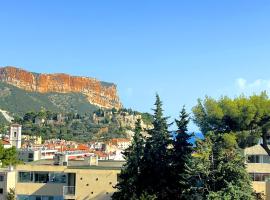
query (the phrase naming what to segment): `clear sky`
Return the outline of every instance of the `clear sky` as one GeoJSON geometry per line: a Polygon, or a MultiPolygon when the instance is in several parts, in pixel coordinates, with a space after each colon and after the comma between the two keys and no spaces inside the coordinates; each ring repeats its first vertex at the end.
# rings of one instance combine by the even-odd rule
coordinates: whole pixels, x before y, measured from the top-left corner
{"type": "MultiPolygon", "coordinates": [[[[270,1],[264,0],[257,1],[251,0],[209,0],[162,0],[133,1],[103,0],[50,0],[4,1],[0,0],[0,66],[12,65],[36,72],[63,72],[75,75],[95,77],[101,80],[117,83],[123,105],[140,111],[149,111],[153,107],[155,92],[159,93],[164,103],[164,108],[168,116],[176,117],[181,107],[185,104],[189,111],[196,103],[197,98],[207,95],[215,97],[226,95],[233,97],[242,93],[247,94],[270,89],[270,1]]],[[[192,131],[196,129],[195,125],[191,127],[192,131]]]]}

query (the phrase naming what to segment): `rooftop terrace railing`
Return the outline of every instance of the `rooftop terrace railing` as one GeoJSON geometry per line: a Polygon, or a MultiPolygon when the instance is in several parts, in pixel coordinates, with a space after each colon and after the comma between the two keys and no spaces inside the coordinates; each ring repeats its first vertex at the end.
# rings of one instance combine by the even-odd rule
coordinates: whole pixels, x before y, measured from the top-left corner
{"type": "Polygon", "coordinates": [[[63,196],[75,196],[75,186],[63,186],[63,196]]]}

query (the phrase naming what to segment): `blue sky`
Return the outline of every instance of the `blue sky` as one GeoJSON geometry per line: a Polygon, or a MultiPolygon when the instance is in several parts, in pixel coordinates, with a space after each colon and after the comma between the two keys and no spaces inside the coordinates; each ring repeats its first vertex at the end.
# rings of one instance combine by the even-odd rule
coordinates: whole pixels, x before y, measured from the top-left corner
{"type": "MultiPolygon", "coordinates": [[[[117,83],[121,99],[124,105],[140,111],[149,111],[153,106],[155,92],[159,93],[164,103],[164,108],[169,116],[176,117],[183,104],[190,110],[196,103],[197,98],[207,95],[215,97],[226,95],[233,97],[243,93],[248,95],[258,91],[270,89],[270,2],[265,0],[256,1],[242,0],[210,1],[206,0],[166,1],[151,0],[145,1],[121,1],[81,0],[77,1],[65,0],[50,0],[4,1],[0,0],[0,66],[11,65],[21,67],[34,72],[62,72],[79,75],[95,77],[101,80],[117,83]]],[[[196,130],[195,126],[191,124],[190,130],[196,130]]]]}

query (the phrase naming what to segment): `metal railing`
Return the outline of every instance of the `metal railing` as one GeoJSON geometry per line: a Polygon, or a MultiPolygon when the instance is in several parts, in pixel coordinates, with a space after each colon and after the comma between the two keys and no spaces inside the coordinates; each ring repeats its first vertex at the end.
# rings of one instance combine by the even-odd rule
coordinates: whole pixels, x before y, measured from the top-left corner
{"type": "Polygon", "coordinates": [[[63,186],[63,196],[75,196],[75,186],[63,186]]]}

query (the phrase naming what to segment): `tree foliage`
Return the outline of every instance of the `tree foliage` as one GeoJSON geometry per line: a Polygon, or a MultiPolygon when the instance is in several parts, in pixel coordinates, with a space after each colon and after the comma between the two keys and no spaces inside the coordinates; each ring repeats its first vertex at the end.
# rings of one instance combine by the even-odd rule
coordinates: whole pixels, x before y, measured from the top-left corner
{"type": "Polygon", "coordinates": [[[19,163],[17,152],[16,148],[15,147],[7,148],[9,149],[4,149],[3,145],[1,143],[0,146],[0,160],[3,168],[4,167],[11,165],[15,165],[19,163]]]}
{"type": "MultiPolygon", "coordinates": [[[[120,174],[121,179],[116,187],[118,190],[113,196],[113,200],[141,200],[145,199],[154,200],[163,200],[167,199],[184,200],[203,200],[201,199],[215,200],[226,199],[251,200],[255,199],[255,195],[252,189],[250,177],[245,168],[245,158],[243,154],[243,150],[239,147],[239,132],[232,133],[233,127],[243,126],[236,123],[228,127],[224,123],[224,109],[219,106],[217,101],[211,99],[205,103],[199,102],[198,106],[194,108],[197,122],[205,130],[204,139],[197,139],[195,147],[189,142],[192,136],[188,131],[187,127],[190,119],[184,107],[180,113],[180,117],[175,122],[178,128],[174,139],[168,130],[167,118],[163,116],[162,103],[157,94],[155,105],[153,123],[153,129],[148,131],[148,136],[145,141],[140,134],[141,130],[137,124],[136,132],[134,136],[134,140],[131,147],[124,152],[127,162],[120,174]]],[[[240,122],[246,121],[247,124],[251,123],[249,118],[243,117],[240,122]]],[[[241,111],[234,110],[227,107],[230,113],[238,113],[241,111]]],[[[234,102],[226,99],[227,104],[234,102]]],[[[244,116],[251,116],[247,112],[244,116]]],[[[245,107],[244,102],[241,106],[245,107]]]]}
{"type": "Polygon", "coordinates": [[[6,199],[9,200],[16,200],[16,198],[15,189],[10,189],[7,195],[6,199]]]}
{"type": "Polygon", "coordinates": [[[168,130],[167,118],[163,116],[162,103],[159,96],[157,94],[156,99],[154,113],[154,117],[153,126],[155,127],[148,132],[150,136],[146,141],[142,163],[141,172],[141,191],[144,191],[150,195],[156,195],[158,199],[171,199],[172,192],[170,186],[171,169],[170,160],[170,151],[168,147],[172,142],[170,138],[170,134],[168,130]]]}
{"type": "MultiPolygon", "coordinates": [[[[270,100],[265,92],[263,92],[259,95],[254,95],[249,97],[241,96],[234,99],[227,97],[223,97],[218,100],[208,97],[206,97],[203,101],[199,99],[197,105],[193,108],[194,118],[195,123],[199,126],[201,130],[204,134],[210,131],[217,133],[227,133],[234,132],[236,135],[237,141],[240,147],[243,148],[257,144],[260,138],[263,137],[268,137],[268,131],[270,127],[270,100]]],[[[264,142],[263,148],[270,154],[270,150],[264,142]]],[[[266,142],[267,138],[263,141],[266,142]]]]}
{"type": "MultiPolygon", "coordinates": [[[[132,145],[127,149],[125,150],[124,154],[125,160],[126,158],[126,163],[121,171],[120,177],[119,175],[120,180],[116,187],[118,191],[114,193],[112,199],[119,200],[125,200],[133,198],[136,199],[140,197],[140,196],[138,188],[140,184],[139,181],[139,176],[141,169],[141,163],[143,154],[144,142],[144,138],[141,133],[142,131],[141,125],[141,121],[139,119],[136,123],[135,133],[133,139],[132,145]]],[[[141,199],[147,199],[146,197],[142,196],[141,199]]]]}
{"type": "Polygon", "coordinates": [[[250,200],[255,199],[252,188],[250,177],[245,168],[245,158],[242,150],[237,146],[236,137],[232,134],[219,134],[207,133],[205,139],[197,141],[195,152],[192,160],[192,164],[188,170],[190,186],[191,186],[187,193],[190,199],[207,199],[211,200],[224,199],[228,199],[250,200]]]}
{"type": "Polygon", "coordinates": [[[190,120],[189,116],[186,112],[185,107],[183,107],[180,113],[180,115],[179,120],[176,119],[175,121],[178,128],[176,132],[176,137],[174,141],[173,140],[172,158],[172,162],[171,160],[172,165],[171,174],[172,174],[171,179],[171,191],[172,189],[174,195],[173,199],[188,199],[183,195],[184,191],[188,189],[189,185],[186,172],[187,172],[187,166],[192,158],[193,145],[189,142],[192,136],[192,135],[188,133],[188,129],[187,127],[190,120]]]}

